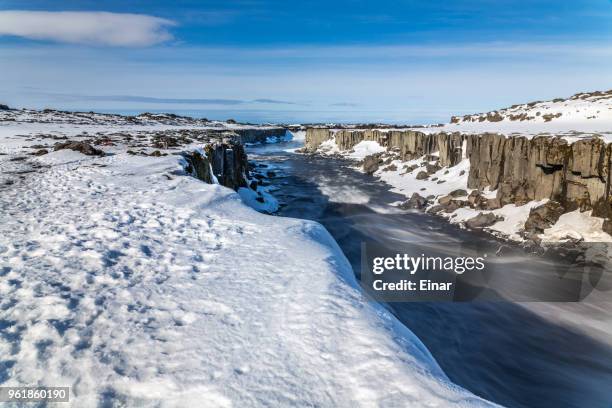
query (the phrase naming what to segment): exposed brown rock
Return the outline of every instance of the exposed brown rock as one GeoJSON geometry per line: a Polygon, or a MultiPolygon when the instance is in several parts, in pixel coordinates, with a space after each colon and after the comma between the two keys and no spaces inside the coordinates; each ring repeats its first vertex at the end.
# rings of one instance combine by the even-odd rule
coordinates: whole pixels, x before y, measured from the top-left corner
{"type": "Polygon", "coordinates": [[[381,156],[377,154],[375,155],[371,155],[366,157],[363,162],[363,168],[364,172],[371,175],[372,174],[377,171],[382,161],[380,157],[381,156]]]}
{"type": "Polygon", "coordinates": [[[104,156],[105,154],[103,151],[95,148],[88,143],[84,142],[68,141],[70,142],[59,143],[55,145],[54,150],[56,151],[66,149],[77,151],[85,155],[94,156],[104,156]]]}
{"type": "Polygon", "coordinates": [[[525,235],[543,233],[545,229],[549,228],[556,223],[565,210],[560,203],[553,201],[548,201],[548,202],[531,210],[528,219],[527,218],[524,228],[525,235]]]}
{"type": "Polygon", "coordinates": [[[31,154],[31,155],[36,156],[41,156],[49,153],[49,151],[48,150],[43,148],[44,149],[40,149],[32,153],[31,154]]]}
{"type": "Polygon", "coordinates": [[[452,197],[463,197],[468,195],[466,190],[462,189],[457,189],[452,191],[448,194],[452,197]]]}
{"type": "Polygon", "coordinates": [[[428,200],[417,193],[413,193],[413,194],[410,199],[406,201],[400,205],[400,208],[405,209],[422,209],[426,207],[428,203],[428,200]]]}
{"type": "Polygon", "coordinates": [[[476,216],[466,221],[465,223],[468,228],[475,229],[480,229],[488,227],[498,222],[503,220],[503,217],[498,216],[492,213],[481,213],[476,216]]]}
{"type": "Polygon", "coordinates": [[[417,174],[416,179],[419,180],[424,180],[428,178],[429,177],[429,173],[425,171],[421,171],[417,174]]]}

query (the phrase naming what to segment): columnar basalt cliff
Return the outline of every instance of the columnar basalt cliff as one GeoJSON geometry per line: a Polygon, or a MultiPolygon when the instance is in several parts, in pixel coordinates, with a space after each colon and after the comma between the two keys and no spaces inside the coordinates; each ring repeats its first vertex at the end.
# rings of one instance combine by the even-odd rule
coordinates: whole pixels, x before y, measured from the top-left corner
{"type": "Polygon", "coordinates": [[[494,134],[468,136],[467,154],[470,159],[469,188],[482,188],[488,186],[493,190],[497,190],[497,197],[501,205],[512,203],[523,204],[529,201],[547,198],[561,203],[568,212],[578,208],[585,210],[593,208],[593,215],[603,217],[611,217],[610,175],[612,144],[605,144],[600,138],[590,138],[569,144],[566,140],[555,137],[536,137],[530,140],[523,137],[506,137],[494,134]]]}
{"type": "Polygon", "coordinates": [[[430,134],[409,130],[393,130],[389,131],[371,130],[341,130],[334,132],[328,129],[308,128],[306,134],[305,146],[307,152],[314,152],[324,141],[335,138],[335,142],[340,150],[349,150],[362,141],[375,141],[389,150],[397,151],[403,160],[411,160],[434,153],[439,152],[441,166],[452,166],[461,161],[463,136],[458,133],[449,134],[445,133],[430,134]]]}
{"type": "Polygon", "coordinates": [[[409,130],[381,131],[375,130],[341,130],[334,132],[328,129],[308,129],[306,135],[307,151],[315,151],[321,143],[332,138],[340,150],[348,151],[360,142],[368,140],[375,141],[402,160],[437,157],[440,166],[447,167],[456,166],[464,157],[469,160],[470,166],[467,182],[467,188],[482,190],[486,188],[497,191],[495,199],[488,199],[485,209],[494,209],[509,204],[523,205],[530,201],[548,199],[560,204],[564,212],[593,210],[592,215],[608,219],[604,224],[605,232],[612,232],[612,203],[610,170],[612,166],[612,144],[607,144],[599,138],[591,137],[571,143],[560,137],[538,136],[531,139],[520,136],[507,137],[500,134],[491,133],[467,135],[456,133],[426,133],[409,130]]]}
{"type": "Polygon", "coordinates": [[[189,154],[185,156],[189,163],[187,171],[199,179],[207,183],[211,184],[216,181],[222,185],[236,190],[241,187],[247,187],[248,183],[248,160],[242,144],[231,141],[232,142],[218,142],[209,144],[204,147],[204,155],[197,151],[189,154]]]}

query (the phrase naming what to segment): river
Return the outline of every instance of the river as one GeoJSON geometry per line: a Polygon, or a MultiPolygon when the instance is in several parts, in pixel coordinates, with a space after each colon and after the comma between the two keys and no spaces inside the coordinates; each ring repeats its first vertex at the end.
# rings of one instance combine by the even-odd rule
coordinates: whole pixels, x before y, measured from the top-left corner
{"type": "MultiPolygon", "coordinates": [[[[612,341],[607,341],[609,316],[612,312],[608,304],[523,303],[503,301],[446,302],[392,302],[384,304],[397,318],[419,337],[451,380],[479,396],[508,407],[594,407],[610,408],[612,404],[612,341]]],[[[414,245],[425,246],[437,253],[445,253],[458,248],[465,253],[484,251],[495,252],[500,246],[499,242],[486,235],[459,229],[438,218],[424,214],[397,210],[390,204],[406,198],[393,192],[381,181],[355,170],[352,163],[341,159],[296,154],[290,151],[302,145],[300,141],[248,147],[249,159],[273,169],[276,174],[270,180],[274,196],[283,204],[277,216],[315,220],[323,224],[334,237],[359,277],[362,241],[374,242],[387,247],[409,248],[414,245]]],[[[518,285],[530,286],[535,272],[555,267],[555,260],[526,254],[511,247],[497,266],[518,285]]]]}

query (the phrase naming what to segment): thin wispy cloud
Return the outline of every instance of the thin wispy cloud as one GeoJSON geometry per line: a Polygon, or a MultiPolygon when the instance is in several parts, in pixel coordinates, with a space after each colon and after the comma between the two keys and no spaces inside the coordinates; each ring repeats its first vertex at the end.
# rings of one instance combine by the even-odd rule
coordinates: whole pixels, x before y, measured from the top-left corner
{"type": "Polygon", "coordinates": [[[258,104],[289,105],[297,105],[298,103],[289,101],[263,98],[250,100],[248,99],[208,98],[170,98],[132,95],[87,95],[69,94],[47,93],[43,92],[43,94],[60,98],[67,100],[78,101],[100,101],[123,102],[129,102],[159,104],[175,104],[198,105],[217,105],[232,106],[257,103],[258,104]]]}
{"type": "Polygon", "coordinates": [[[328,106],[337,107],[356,107],[360,106],[360,105],[356,103],[346,102],[341,102],[337,103],[333,103],[328,106]]]}
{"type": "Polygon", "coordinates": [[[0,11],[0,36],[15,36],[29,39],[77,44],[130,47],[139,47],[155,45],[170,40],[172,36],[168,29],[175,24],[173,21],[148,15],[104,12],[57,12],[12,10],[10,11],[0,11]]]}

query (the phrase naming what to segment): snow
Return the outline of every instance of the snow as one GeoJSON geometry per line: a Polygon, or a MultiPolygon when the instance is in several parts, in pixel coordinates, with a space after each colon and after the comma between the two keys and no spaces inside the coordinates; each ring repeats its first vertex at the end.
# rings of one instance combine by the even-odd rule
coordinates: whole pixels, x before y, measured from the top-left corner
{"type": "MultiPolygon", "coordinates": [[[[562,136],[570,142],[587,137],[600,136],[607,142],[612,142],[612,90],[603,92],[581,93],[565,99],[561,98],[549,101],[540,101],[516,105],[484,113],[453,117],[456,123],[436,124],[415,127],[382,125],[373,129],[382,132],[413,130],[429,134],[444,132],[448,133],[459,132],[466,134],[497,133],[508,136],[523,136],[529,138],[539,135],[548,136],[562,136]]],[[[355,125],[346,124],[341,126],[329,125],[332,132],[344,129],[356,129],[355,125]]]]}
{"type": "Polygon", "coordinates": [[[612,236],[602,231],[603,218],[591,216],[591,211],[587,211],[582,213],[578,210],[562,214],[556,224],[550,228],[545,230],[541,237],[543,241],[552,241],[556,242],[566,240],[569,238],[573,239],[582,240],[589,242],[612,242],[612,236]]]}
{"type": "Polygon", "coordinates": [[[469,160],[465,159],[456,165],[451,167],[446,167],[434,173],[426,180],[419,180],[416,178],[419,172],[425,170],[425,166],[420,165],[423,163],[424,157],[418,159],[407,161],[394,160],[391,164],[396,166],[398,170],[385,170],[385,166],[373,173],[383,181],[392,186],[392,191],[402,194],[409,198],[413,193],[417,193],[425,197],[432,195],[445,195],[456,189],[467,189],[467,181],[469,170],[469,160]],[[411,166],[414,165],[419,165],[419,167],[409,173],[406,172],[405,166],[411,166]]]}
{"type": "MultiPolygon", "coordinates": [[[[249,188],[242,187],[237,191],[244,203],[258,211],[271,214],[279,210],[279,203],[277,199],[271,194],[265,191],[260,191],[261,197],[258,196],[256,192],[249,188]],[[263,199],[263,202],[257,200],[258,198],[263,199]]],[[[260,188],[262,190],[264,189],[261,186],[260,188]]]]}
{"type": "Polygon", "coordinates": [[[293,137],[293,133],[288,130],[286,130],[285,135],[284,137],[271,136],[266,138],[266,143],[275,143],[291,141],[293,137]]]}
{"type": "Polygon", "coordinates": [[[381,145],[375,141],[363,141],[356,144],[350,153],[349,151],[348,157],[354,159],[361,160],[368,156],[386,151],[386,148],[381,145]]]}
{"type": "Polygon", "coordinates": [[[516,241],[524,241],[519,233],[523,228],[531,210],[536,207],[544,204],[549,200],[543,200],[539,201],[532,201],[524,205],[520,206],[513,204],[508,204],[498,209],[487,211],[478,210],[467,207],[460,208],[449,214],[442,213],[441,215],[448,218],[451,223],[460,224],[476,216],[481,213],[492,213],[503,218],[503,220],[497,222],[491,226],[486,228],[486,230],[501,234],[504,238],[516,241]]]}
{"type": "MultiPolygon", "coordinates": [[[[600,135],[608,142],[612,142],[612,91],[577,94],[569,98],[528,103],[481,114],[467,115],[463,117],[457,117],[458,123],[450,123],[435,129],[435,131],[474,133],[494,132],[508,135],[517,134],[529,137],[542,134],[557,135],[562,135],[572,141],[578,138],[587,136],[600,135]],[[497,117],[499,121],[492,121],[486,117],[497,117]]],[[[426,130],[430,133],[433,128],[426,130]]]]}
{"type": "Polygon", "coordinates": [[[340,153],[340,150],[335,142],[335,139],[332,138],[325,141],[320,144],[317,149],[317,152],[323,155],[331,155],[335,154],[340,153]]]}
{"type": "Polygon", "coordinates": [[[72,151],[59,151],[20,162],[10,161],[36,140],[13,137],[33,129],[31,124],[0,135],[0,144],[7,155],[0,158],[0,385],[24,385],[71,386],[71,406],[85,407],[105,405],[241,407],[256,406],[488,406],[492,405],[451,383],[419,340],[387,311],[363,297],[346,258],[326,230],[315,222],[262,215],[243,203],[241,195],[219,185],[208,185],[186,174],[182,156],[145,157],[126,154],[124,146],[103,147],[110,155],[92,158],[72,151]],[[8,169],[42,166],[15,178],[8,169]]]}
{"type": "Polygon", "coordinates": [[[289,132],[292,134],[291,140],[298,141],[304,141],[306,136],[306,131],[304,130],[300,130],[296,131],[293,131],[289,132]]]}

